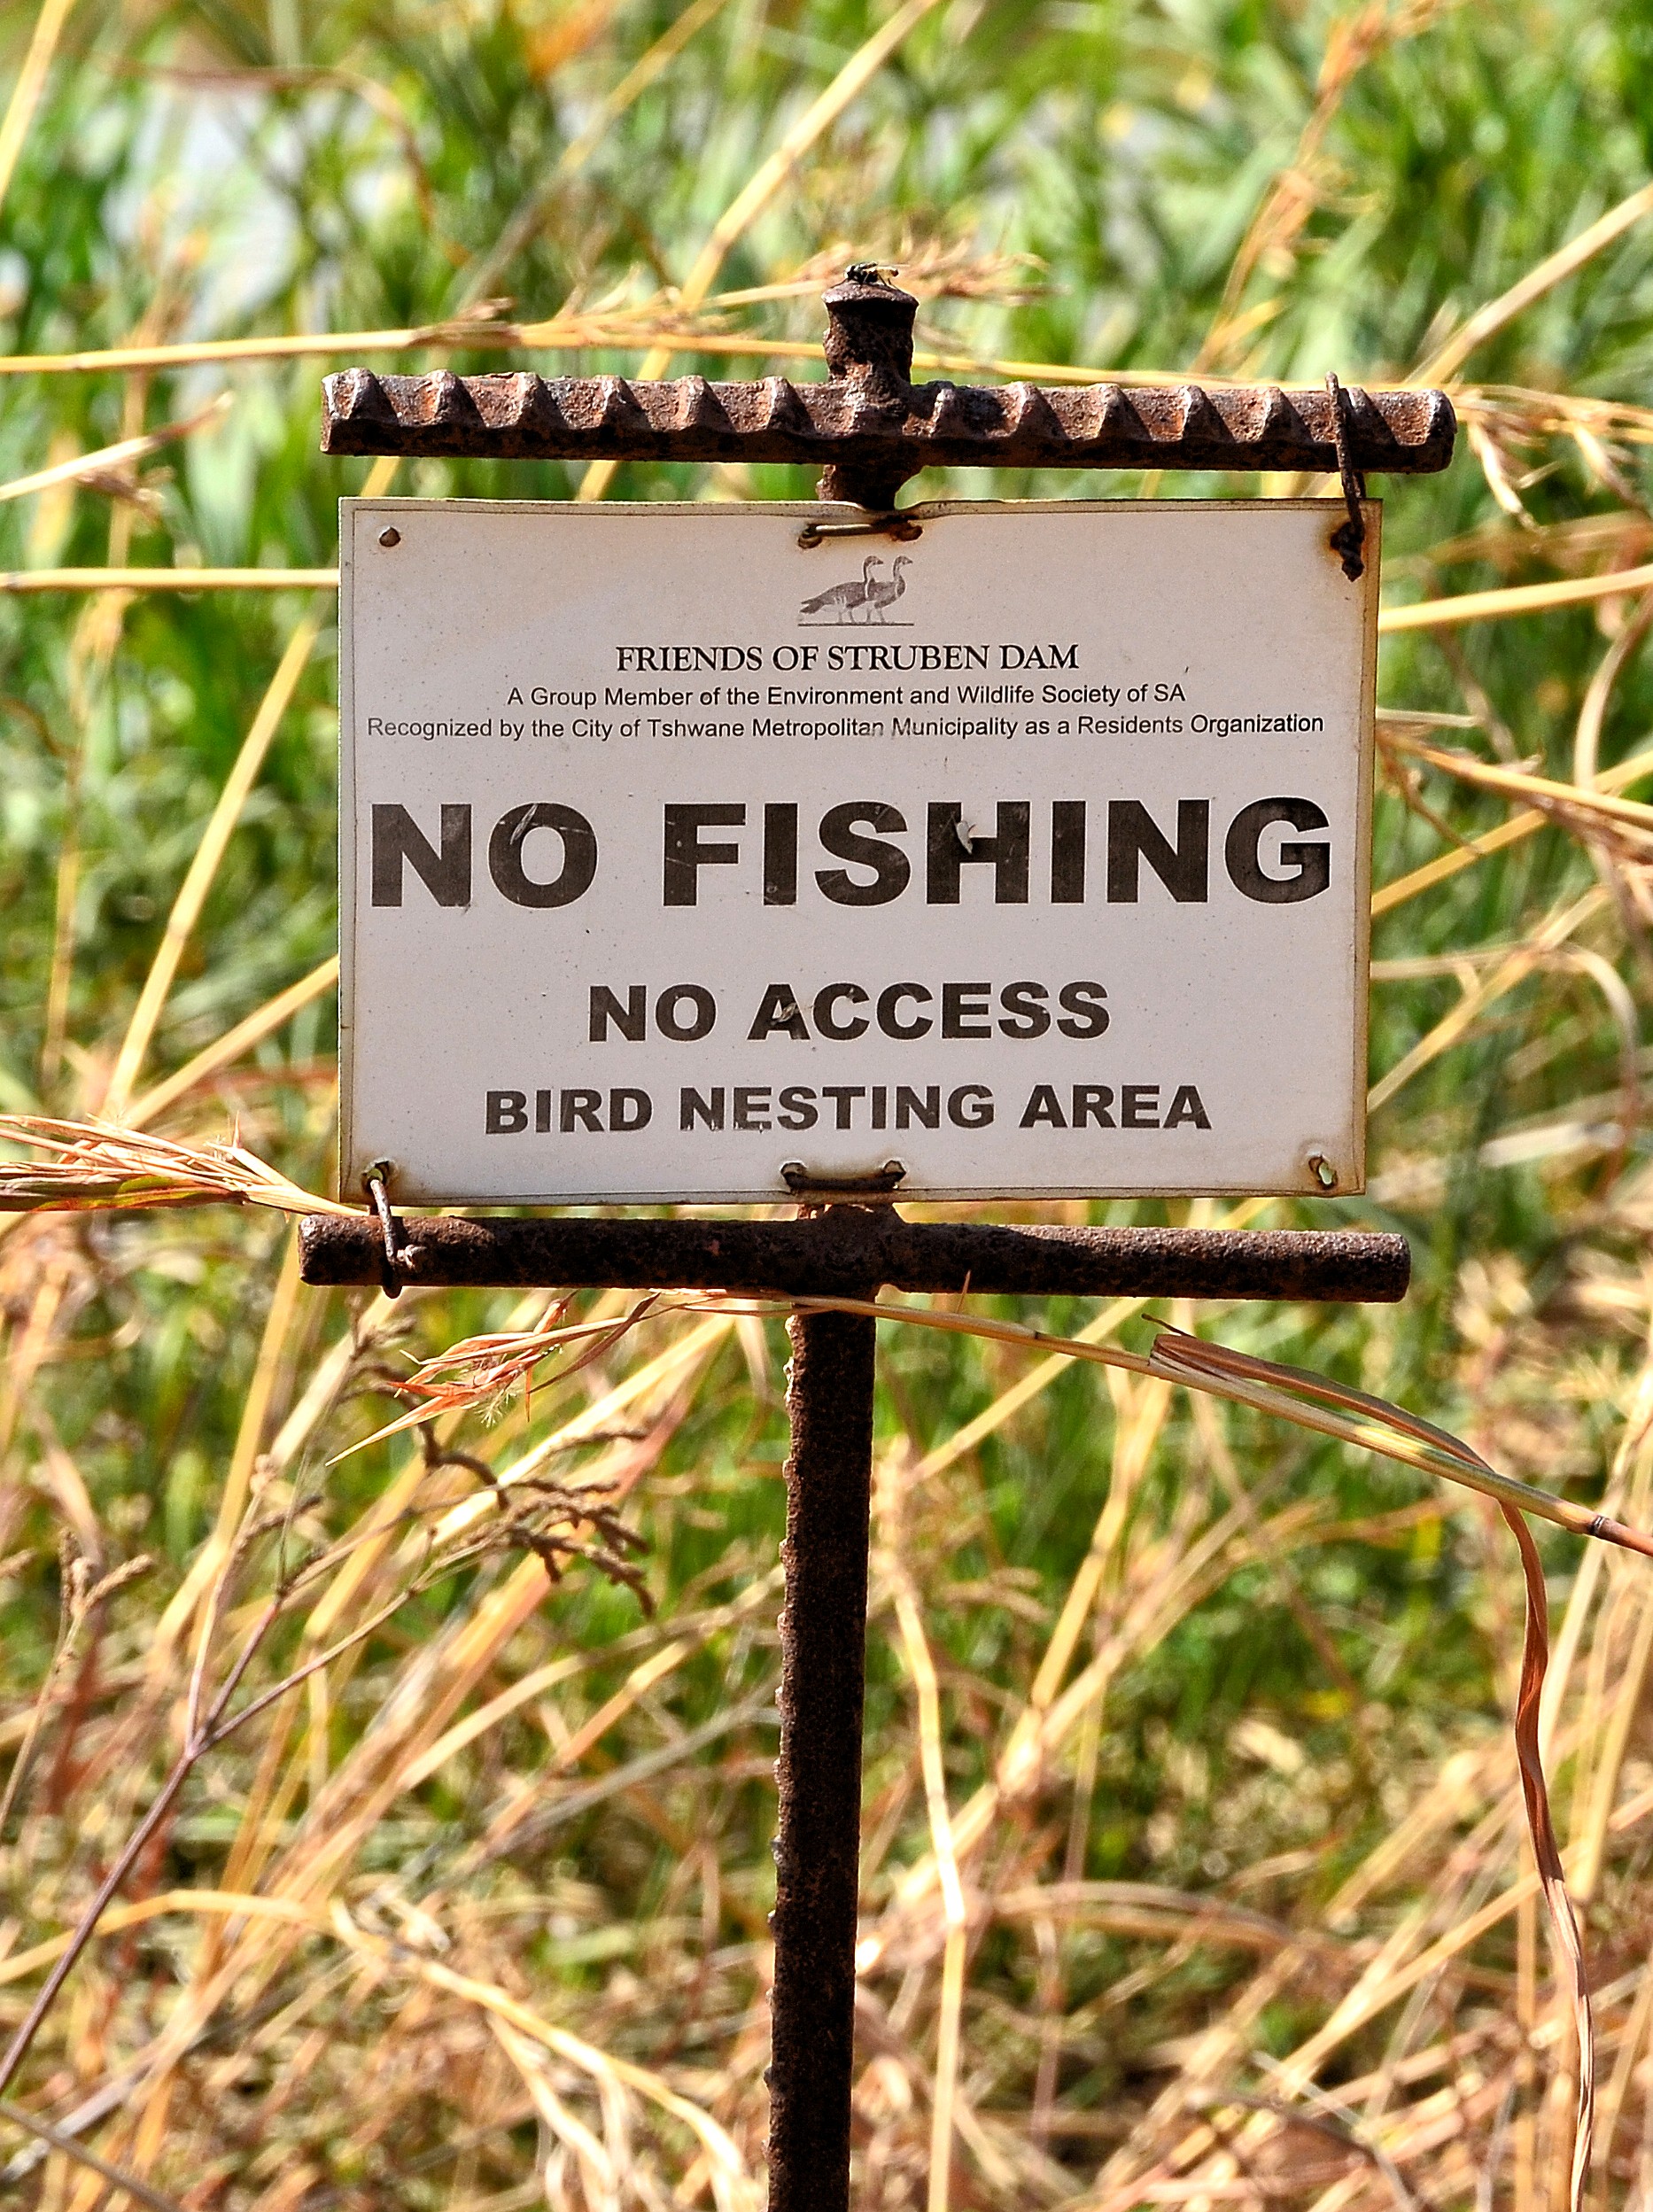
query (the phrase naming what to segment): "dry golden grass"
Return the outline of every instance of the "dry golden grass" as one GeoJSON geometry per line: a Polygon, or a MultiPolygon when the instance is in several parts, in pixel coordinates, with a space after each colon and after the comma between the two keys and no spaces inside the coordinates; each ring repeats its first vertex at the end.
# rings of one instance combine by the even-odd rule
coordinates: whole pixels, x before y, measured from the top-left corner
{"type": "MultiPolygon", "coordinates": [[[[1646,1869],[1653,1795],[1643,1713],[1653,1665],[1653,1181],[1637,1147],[1652,809],[1624,795],[1653,755],[1599,764],[1603,727],[1633,678],[1653,575],[1636,466],[1653,415],[1632,401],[1517,384],[1454,384],[1487,509],[1406,563],[1385,628],[1455,649],[1586,618],[1592,674],[1570,703],[1571,778],[1521,754],[1480,687],[1479,661],[1451,662],[1452,706],[1385,726],[1394,788],[1442,850],[1379,889],[1373,912],[1414,906],[1460,878],[1500,887],[1462,943],[1420,921],[1416,948],[1378,968],[1378,990],[1415,990],[1418,1019],[1388,1042],[1374,1114],[1407,1107],[1450,1055],[1496,1035],[1535,976],[1564,1010],[1512,1055],[1533,1070],[1605,1028],[1610,1090],[1582,1078],[1471,1146],[1552,1164],[1569,1231],[1543,1285],[1489,1246],[1455,1261],[1462,1442],[1348,1383],[1224,1351],[1195,1326],[1269,1348],[1308,1344],[1304,1317],[1187,1311],[1145,1353],[1115,1341],[1138,1300],[1067,1333],[958,1311],[948,1301],[880,1308],[893,1355],[878,1440],[856,2099],[858,2204],[1069,2208],[1641,2205],[1653,2182],[1646,1869]],[[1336,1561],[1406,1556],[1421,1581],[1449,1540],[1467,1587],[1450,1599],[1510,1720],[1391,1699],[1353,1601],[1324,1595],[1336,1561]],[[1312,1706],[1253,1708],[1242,1684],[1220,1725],[1177,1733],[1167,1672],[1197,1667],[1230,1603],[1285,1625],[1316,1672],[1312,1706]],[[1013,1455],[1031,1512],[1083,1451],[1037,1568],[1009,1556],[994,1454],[1013,1455]],[[1301,1480],[1310,1435],[1482,1494],[1436,1486],[1340,1504],[1349,1463],[1329,1449],[1301,1480]],[[1521,1514],[1616,1537],[1566,1554],[1545,1673],[1545,1579],[1521,1514]],[[1562,466],[1584,471],[1587,516],[1544,520],[1535,493],[1562,466]],[[1448,592],[1452,569],[1490,564],[1497,587],[1448,592]],[[1581,1970],[1556,1870],[1584,1921],[1581,1970]]],[[[80,861],[73,810],[59,858],[40,1096],[0,1126],[0,1592],[59,1595],[55,1640],[19,1644],[0,1711],[0,2192],[41,2212],[744,2212],[762,2200],[776,1669],[774,1312],[743,1300],[580,1297],[554,1311],[413,1293],[322,1304],[299,1285],[293,1237],[239,1222],[229,1262],[222,1216],[167,1238],[102,1215],[244,1202],[299,1212],[328,1204],[263,1155],[313,1163],[331,1113],[330,1068],[253,1058],[330,988],[330,961],[200,1033],[167,1027],[322,631],[301,613],[170,889],[169,911],[117,1021],[78,1031],[72,989],[80,861]],[[182,1418],[159,1387],[149,1396],[120,1363],[191,1328],[202,1333],[182,1372],[232,1367],[237,1414],[170,1549],[96,1479],[66,1408],[105,1385],[120,1449],[144,1419],[182,1418]],[[230,1341],[197,1288],[250,1254],[257,1294],[230,1341]]],[[[516,349],[813,359],[766,318],[817,281],[792,261],[716,295],[726,258],[921,31],[952,37],[956,12],[920,0],[888,16],[764,141],[692,243],[680,287],[647,273],[594,304],[510,322],[482,297],[555,210],[538,182],[470,268],[465,314],[342,334],[179,338],[182,306],[164,283],[129,342],[0,359],[0,375],[126,378],[119,439],[19,469],[7,487],[109,500],[107,546],[97,566],[47,561],[4,579],[40,602],[95,589],[64,654],[89,726],[145,586],[324,589],[330,571],[148,570],[129,556],[143,508],[136,470],[192,421],[150,430],[147,379],[191,364],[516,349]]],[[[1214,302],[1198,372],[1241,378],[1311,258],[1313,228],[1348,182],[1329,146],[1384,55],[1425,38],[1451,11],[1362,4],[1335,19],[1296,146],[1264,191],[1214,302]]],[[[1392,382],[1459,377],[1479,349],[1627,237],[1649,206],[1646,187],[1438,330],[1392,382]]],[[[1461,1136],[1432,1092],[1404,1123],[1385,1120],[1376,1204],[1410,1205],[1426,1225],[1463,1171],[1461,1136]]],[[[725,19],[701,0],[645,41],[559,157],[564,188],[691,45],[725,19]]],[[[0,199],[18,167],[71,11],[45,0],[0,136],[0,199]]],[[[1027,281],[1025,260],[938,246],[918,272],[927,299],[1005,301],[1027,281]]],[[[930,344],[920,362],[958,373],[1160,379],[930,344]]],[[[570,7],[539,27],[546,68],[600,50],[617,11],[570,7]]],[[[1382,1381],[1394,1342],[1383,1316],[1339,1359],[1382,1381]]],[[[1445,1623],[1372,1632],[1397,1669],[1445,1623]]],[[[1192,1217],[1237,1226],[1264,1210],[1199,1204],[1192,1217]]]]}

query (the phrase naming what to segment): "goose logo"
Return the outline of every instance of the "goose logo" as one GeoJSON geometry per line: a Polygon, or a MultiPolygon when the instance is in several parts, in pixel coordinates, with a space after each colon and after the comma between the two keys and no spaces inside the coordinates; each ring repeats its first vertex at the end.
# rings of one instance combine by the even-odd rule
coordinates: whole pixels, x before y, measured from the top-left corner
{"type": "Polygon", "coordinates": [[[868,554],[864,562],[860,577],[843,580],[801,603],[797,627],[850,626],[913,626],[891,613],[906,592],[907,580],[904,571],[914,564],[909,555],[896,555],[886,576],[877,573],[887,566],[883,556],[868,554]]]}

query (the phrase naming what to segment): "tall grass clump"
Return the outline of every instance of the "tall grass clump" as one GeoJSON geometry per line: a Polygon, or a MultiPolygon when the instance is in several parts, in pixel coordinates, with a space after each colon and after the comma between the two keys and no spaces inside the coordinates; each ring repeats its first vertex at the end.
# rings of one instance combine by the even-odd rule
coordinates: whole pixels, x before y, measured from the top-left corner
{"type": "MultiPolygon", "coordinates": [[[[1110,1219],[1403,1228],[1417,1281],[1397,1310],[972,1301],[984,1331],[936,1300],[881,1321],[855,2126],[857,2206],[901,2208],[1641,2208],[1652,2184],[1653,1586],[1645,1560],[1576,1532],[1653,1525],[1653,22],[1635,0],[24,0],[0,17],[0,2200],[50,2212],[460,2212],[762,2203],[785,1342],[780,1314],[749,1301],[304,1290],[289,1212],[328,1184],[334,1113],[334,501],[342,491],[551,498],[807,496],[802,471],[319,459],[317,376],[347,363],[748,375],[816,358],[821,279],[854,257],[896,262],[920,299],[920,358],[974,374],[1446,383],[1466,432],[1447,477],[1389,485],[1376,858],[1371,1188],[1362,1199],[1114,1207],[1110,1219]],[[1578,1912],[1581,1974],[1540,1910],[1561,1866],[1578,1912]],[[1581,2135],[1578,2064],[1585,1982],[1594,2000],[1595,2132],[1581,2135]],[[1525,1816],[1542,1757],[1557,1858],[1535,1864],[1525,1816]],[[1548,1604],[1548,1674],[1525,1631],[1548,1604]]],[[[1168,494],[1153,481],[957,474],[919,494],[1168,494]]]]}

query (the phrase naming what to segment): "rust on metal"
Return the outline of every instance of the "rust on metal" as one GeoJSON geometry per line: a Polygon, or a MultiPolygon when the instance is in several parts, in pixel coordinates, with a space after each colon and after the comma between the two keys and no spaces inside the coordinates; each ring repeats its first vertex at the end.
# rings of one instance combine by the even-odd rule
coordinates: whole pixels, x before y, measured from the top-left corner
{"type": "Polygon", "coordinates": [[[365,1187],[383,1238],[383,1252],[380,1267],[380,1282],[384,1295],[392,1300],[400,1295],[403,1285],[397,1263],[401,1244],[401,1224],[390,1206],[386,1184],[392,1172],[391,1163],[380,1160],[364,1179],[365,1187]]]}
{"type": "Polygon", "coordinates": [[[353,368],[325,378],[322,450],[334,454],[808,463],[821,470],[820,496],[887,509],[907,478],[927,466],[1244,470],[1337,473],[1340,459],[1359,472],[1431,473],[1448,465],[1456,433],[1453,407],[1441,391],[1341,389],[1341,406],[1327,390],[1253,388],[989,385],[910,382],[915,299],[887,283],[854,278],[826,292],[827,380],[797,383],[780,377],[714,383],[699,375],[654,383],[614,376],[547,378],[530,373],[395,376],[353,368]]]}
{"type": "Polygon", "coordinates": [[[1349,398],[1334,372],[1327,372],[1326,387],[1332,404],[1332,426],[1339,477],[1346,504],[1346,520],[1331,534],[1331,548],[1339,554],[1345,576],[1353,582],[1364,573],[1365,523],[1362,507],[1366,496],[1365,478],[1351,455],[1348,422],[1349,398]]]}
{"type": "Polygon", "coordinates": [[[843,2212],[849,2201],[851,2092],[853,2075],[861,1773],[875,1323],[857,1315],[819,1314],[791,1316],[788,1402],[792,1447],[787,1464],[786,1599],[780,1623],[781,1658],[775,1909],[768,2154],[770,2212],[843,2212]]]}
{"type": "MultiPolygon", "coordinates": [[[[788,1295],[857,1295],[869,1282],[911,1292],[942,1291],[1003,1294],[1394,1302],[1405,1296],[1411,1261],[1403,1237],[1357,1230],[1229,1231],[1137,1228],[1076,1228],[908,1222],[891,1207],[835,1207],[799,1221],[401,1217],[396,1269],[407,1286],[667,1286],[788,1295]]],[[[378,1285],[385,1262],[384,1239],[376,1219],[310,1216],[301,1230],[304,1279],[312,1284],[378,1285]]]]}

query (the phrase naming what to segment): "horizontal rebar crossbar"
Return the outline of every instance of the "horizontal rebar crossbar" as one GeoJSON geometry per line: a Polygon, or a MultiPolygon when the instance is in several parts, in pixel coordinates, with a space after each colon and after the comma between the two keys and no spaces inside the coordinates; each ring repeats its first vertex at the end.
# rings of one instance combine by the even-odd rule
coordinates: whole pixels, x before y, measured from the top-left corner
{"type": "MultiPolygon", "coordinates": [[[[890,1209],[837,1207],[820,1215],[786,1221],[402,1218],[396,1275],[410,1287],[626,1286],[717,1289],[751,1293],[864,1296],[874,1283],[909,1292],[1398,1302],[1409,1282],[1409,1247],[1400,1235],[1326,1231],[1240,1232],[1139,1228],[1073,1228],[910,1222],[890,1209]]],[[[303,1279],[313,1285],[377,1285],[383,1277],[385,1246],[376,1220],[310,1216],[302,1225],[303,1279]]]]}
{"type": "Polygon", "coordinates": [[[1447,467],[1457,428],[1451,403],[1441,391],[1286,390],[1272,385],[1209,390],[1195,384],[1170,387],[983,385],[911,382],[915,299],[859,263],[825,293],[826,381],[795,383],[782,377],[713,384],[699,374],[657,383],[614,376],[544,378],[532,373],[394,376],[353,368],[324,379],[323,450],[332,454],[802,463],[820,469],[819,496],[888,510],[903,484],[927,466],[1337,472],[1351,485],[1367,472],[1429,473],[1447,467]]]}
{"type": "MultiPolygon", "coordinates": [[[[715,384],[698,375],[653,384],[618,377],[544,378],[532,373],[396,376],[354,368],[325,378],[323,449],[331,454],[781,462],[880,468],[907,474],[927,466],[994,466],[1332,472],[1338,469],[1331,396],[1321,390],[1165,388],[962,386],[940,382],[874,392],[852,378],[796,384],[781,377],[715,384]]],[[[1348,459],[1362,472],[1426,473],[1444,469],[1452,456],[1456,419],[1445,394],[1432,391],[1370,392],[1348,386],[1348,459]]]]}

